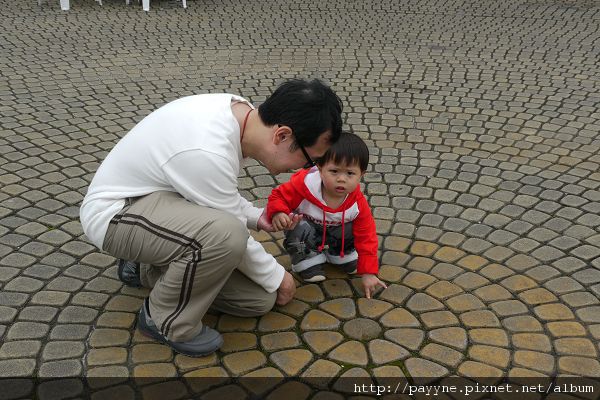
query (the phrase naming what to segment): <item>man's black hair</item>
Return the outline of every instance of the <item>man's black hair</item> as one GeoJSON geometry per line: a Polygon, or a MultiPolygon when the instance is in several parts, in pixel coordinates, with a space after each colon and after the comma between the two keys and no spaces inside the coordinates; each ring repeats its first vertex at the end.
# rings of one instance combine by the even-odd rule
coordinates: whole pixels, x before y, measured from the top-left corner
{"type": "Polygon", "coordinates": [[[369,163],[369,152],[366,143],[358,136],[352,133],[346,132],[342,132],[337,140],[320,159],[317,160],[317,165],[322,166],[331,160],[334,164],[343,165],[353,165],[358,164],[362,173],[366,171],[369,163]]]}
{"type": "Polygon", "coordinates": [[[291,128],[294,138],[291,149],[294,150],[299,145],[306,147],[313,146],[320,135],[329,130],[331,131],[330,143],[335,142],[341,133],[342,123],[341,117],[342,107],[342,102],[332,89],[316,78],[311,81],[299,79],[292,79],[281,84],[258,108],[260,118],[267,126],[284,125],[291,128]]]}

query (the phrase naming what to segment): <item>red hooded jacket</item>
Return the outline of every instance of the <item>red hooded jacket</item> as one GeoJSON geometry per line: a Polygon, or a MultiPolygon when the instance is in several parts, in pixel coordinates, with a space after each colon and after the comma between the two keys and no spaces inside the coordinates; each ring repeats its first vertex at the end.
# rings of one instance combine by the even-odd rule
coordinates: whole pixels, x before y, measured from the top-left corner
{"type": "MultiPolygon", "coordinates": [[[[317,166],[310,169],[304,169],[293,174],[290,180],[274,189],[268,199],[267,214],[270,220],[275,213],[283,212],[287,214],[294,212],[303,215],[305,219],[324,226],[323,233],[323,240],[318,249],[322,250],[325,244],[325,230],[328,225],[342,225],[342,237],[344,236],[343,223],[353,221],[352,228],[354,243],[358,256],[357,273],[362,274],[366,273],[377,274],[378,270],[378,241],[374,219],[367,201],[361,191],[359,186],[351,193],[347,197],[339,207],[334,209],[328,207],[322,199],[321,188],[322,182],[317,166]]],[[[339,255],[343,257],[343,253],[339,255]]]]}

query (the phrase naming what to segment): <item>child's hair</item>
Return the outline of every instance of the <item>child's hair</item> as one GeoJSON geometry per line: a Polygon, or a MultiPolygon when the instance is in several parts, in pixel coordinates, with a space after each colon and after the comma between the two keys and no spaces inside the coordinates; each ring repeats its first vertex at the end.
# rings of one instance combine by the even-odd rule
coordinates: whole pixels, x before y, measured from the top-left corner
{"type": "Polygon", "coordinates": [[[329,149],[323,156],[316,161],[319,166],[322,166],[331,161],[336,164],[341,164],[350,165],[357,164],[360,166],[361,172],[365,172],[367,169],[369,161],[369,152],[366,144],[360,137],[355,134],[347,132],[342,132],[339,138],[329,149]]]}

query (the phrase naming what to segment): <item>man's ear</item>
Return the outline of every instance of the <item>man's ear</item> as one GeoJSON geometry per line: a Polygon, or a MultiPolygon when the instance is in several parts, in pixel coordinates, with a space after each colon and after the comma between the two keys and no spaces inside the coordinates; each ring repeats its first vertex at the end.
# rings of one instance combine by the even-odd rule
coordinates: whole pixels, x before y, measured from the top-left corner
{"type": "Polygon", "coordinates": [[[290,127],[283,125],[276,125],[276,128],[273,135],[273,143],[276,145],[281,144],[279,143],[286,142],[291,143],[292,139],[292,131],[290,127]]]}

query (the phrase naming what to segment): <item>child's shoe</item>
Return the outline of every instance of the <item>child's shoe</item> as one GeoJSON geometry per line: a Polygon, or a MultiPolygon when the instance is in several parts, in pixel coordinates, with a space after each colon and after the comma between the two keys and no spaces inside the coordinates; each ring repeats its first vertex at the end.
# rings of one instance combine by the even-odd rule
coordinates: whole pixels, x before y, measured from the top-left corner
{"type": "Polygon", "coordinates": [[[302,271],[298,272],[298,274],[302,279],[305,282],[313,283],[322,281],[326,279],[323,264],[319,264],[308,268],[302,271]]]}

